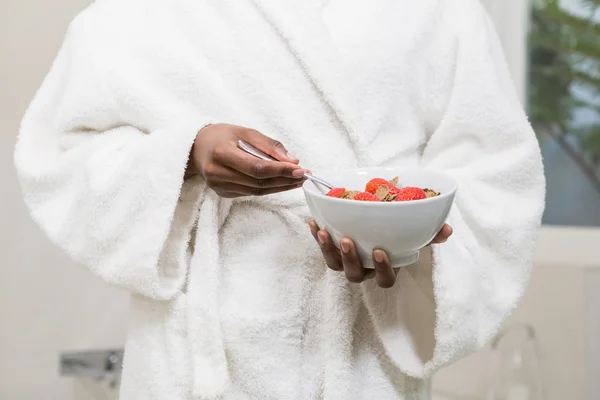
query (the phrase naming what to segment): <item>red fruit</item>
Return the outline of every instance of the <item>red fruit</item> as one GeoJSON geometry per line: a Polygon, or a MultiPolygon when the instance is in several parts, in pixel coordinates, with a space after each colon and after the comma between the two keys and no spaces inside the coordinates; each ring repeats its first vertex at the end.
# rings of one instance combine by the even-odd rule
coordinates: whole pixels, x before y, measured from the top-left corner
{"type": "Polygon", "coordinates": [[[345,192],[345,189],[343,188],[333,188],[325,195],[329,197],[341,198],[345,192]]]}
{"type": "Polygon", "coordinates": [[[388,181],[382,178],[374,178],[369,181],[366,185],[365,192],[369,193],[374,194],[381,185],[386,185],[390,188],[394,186],[388,181]]]}
{"type": "Polygon", "coordinates": [[[397,197],[400,193],[400,189],[395,186],[391,185],[388,186],[390,195],[395,195],[397,197]]]}
{"type": "Polygon", "coordinates": [[[367,192],[361,192],[354,196],[354,200],[363,201],[376,201],[376,202],[380,201],[374,194],[367,192]]]}
{"type": "Polygon", "coordinates": [[[416,187],[405,187],[400,189],[396,197],[396,201],[408,201],[425,199],[426,195],[424,191],[420,188],[416,187]]]}

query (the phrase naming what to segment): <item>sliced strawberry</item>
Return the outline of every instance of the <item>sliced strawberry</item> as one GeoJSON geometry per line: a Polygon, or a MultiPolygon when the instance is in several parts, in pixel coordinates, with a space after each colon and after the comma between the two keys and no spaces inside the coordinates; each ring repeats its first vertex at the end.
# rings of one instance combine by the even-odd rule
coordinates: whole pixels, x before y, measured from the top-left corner
{"type": "Polygon", "coordinates": [[[388,181],[382,178],[374,178],[369,181],[366,185],[365,192],[369,193],[374,194],[381,185],[386,185],[390,187],[394,186],[388,181]]]}
{"type": "Polygon", "coordinates": [[[389,191],[390,195],[397,197],[399,194],[401,189],[395,186],[387,186],[389,187],[389,191]]]}
{"type": "Polygon", "coordinates": [[[377,202],[381,201],[373,194],[368,192],[361,192],[354,196],[354,200],[363,201],[373,201],[377,202]]]}
{"type": "Polygon", "coordinates": [[[325,195],[329,197],[342,198],[346,190],[344,189],[346,188],[333,188],[325,195]]]}
{"type": "Polygon", "coordinates": [[[415,187],[405,187],[400,189],[396,197],[396,201],[408,201],[425,199],[427,197],[425,192],[421,188],[415,187]]]}

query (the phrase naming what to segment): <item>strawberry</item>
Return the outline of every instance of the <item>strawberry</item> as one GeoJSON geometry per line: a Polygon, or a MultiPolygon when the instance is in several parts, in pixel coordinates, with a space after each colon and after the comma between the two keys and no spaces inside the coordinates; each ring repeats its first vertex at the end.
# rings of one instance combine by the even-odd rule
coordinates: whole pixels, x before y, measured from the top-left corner
{"type": "Polygon", "coordinates": [[[354,200],[363,201],[376,201],[376,202],[380,201],[374,194],[367,192],[361,192],[354,196],[354,200]]]}
{"type": "Polygon", "coordinates": [[[374,178],[369,181],[366,185],[365,192],[369,193],[374,194],[381,185],[387,185],[388,187],[392,187],[395,185],[393,185],[388,181],[382,178],[374,178]]]}
{"type": "Polygon", "coordinates": [[[325,195],[329,197],[342,198],[346,190],[344,189],[346,188],[333,188],[325,195]]]}
{"type": "Polygon", "coordinates": [[[425,199],[426,195],[424,191],[420,188],[416,187],[405,187],[400,189],[396,197],[396,201],[408,201],[425,199]]]}
{"type": "Polygon", "coordinates": [[[387,187],[389,187],[389,194],[396,197],[398,196],[401,190],[401,189],[395,186],[391,185],[387,187]]]}

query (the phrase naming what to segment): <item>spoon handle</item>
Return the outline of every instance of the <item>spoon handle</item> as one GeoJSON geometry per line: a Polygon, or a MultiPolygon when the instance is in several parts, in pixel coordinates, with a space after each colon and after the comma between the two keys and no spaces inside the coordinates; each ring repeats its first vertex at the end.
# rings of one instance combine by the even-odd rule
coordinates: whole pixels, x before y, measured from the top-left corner
{"type": "Polygon", "coordinates": [[[333,189],[335,187],[325,181],[312,175],[305,173],[304,176],[308,179],[315,183],[319,184],[329,189],[333,189]]]}
{"type": "MultiPolygon", "coordinates": [[[[272,161],[279,161],[244,141],[242,140],[238,140],[238,147],[242,150],[260,159],[272,161]]],[[[303,176],[310,180],[314,183],[321,185],[329,189],[335,188],[329,183],[310,174],[306,173],[303,176]]]]}
{"type": "Polygon", "coordinates": [[[258,149],[253,146],[242,140],[238,140],[238,147],[244,151],[260,159],[272,161],[279,161],[274,158],[270,156],[258,149]]]}

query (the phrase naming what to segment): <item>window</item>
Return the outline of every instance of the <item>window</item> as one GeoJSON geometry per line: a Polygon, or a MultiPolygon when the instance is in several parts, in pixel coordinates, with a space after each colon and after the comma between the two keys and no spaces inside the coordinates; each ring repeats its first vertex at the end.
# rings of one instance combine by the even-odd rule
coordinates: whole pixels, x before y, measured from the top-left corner
{"type": "Polygon", "coordinates": [[[547,207],[543,222],[550,224],[600,226],[600,0],[545,0],[532,2],[529,38],[528,108],[531,121],[541,141],[544,157],[548,186],[547,207]]]}

